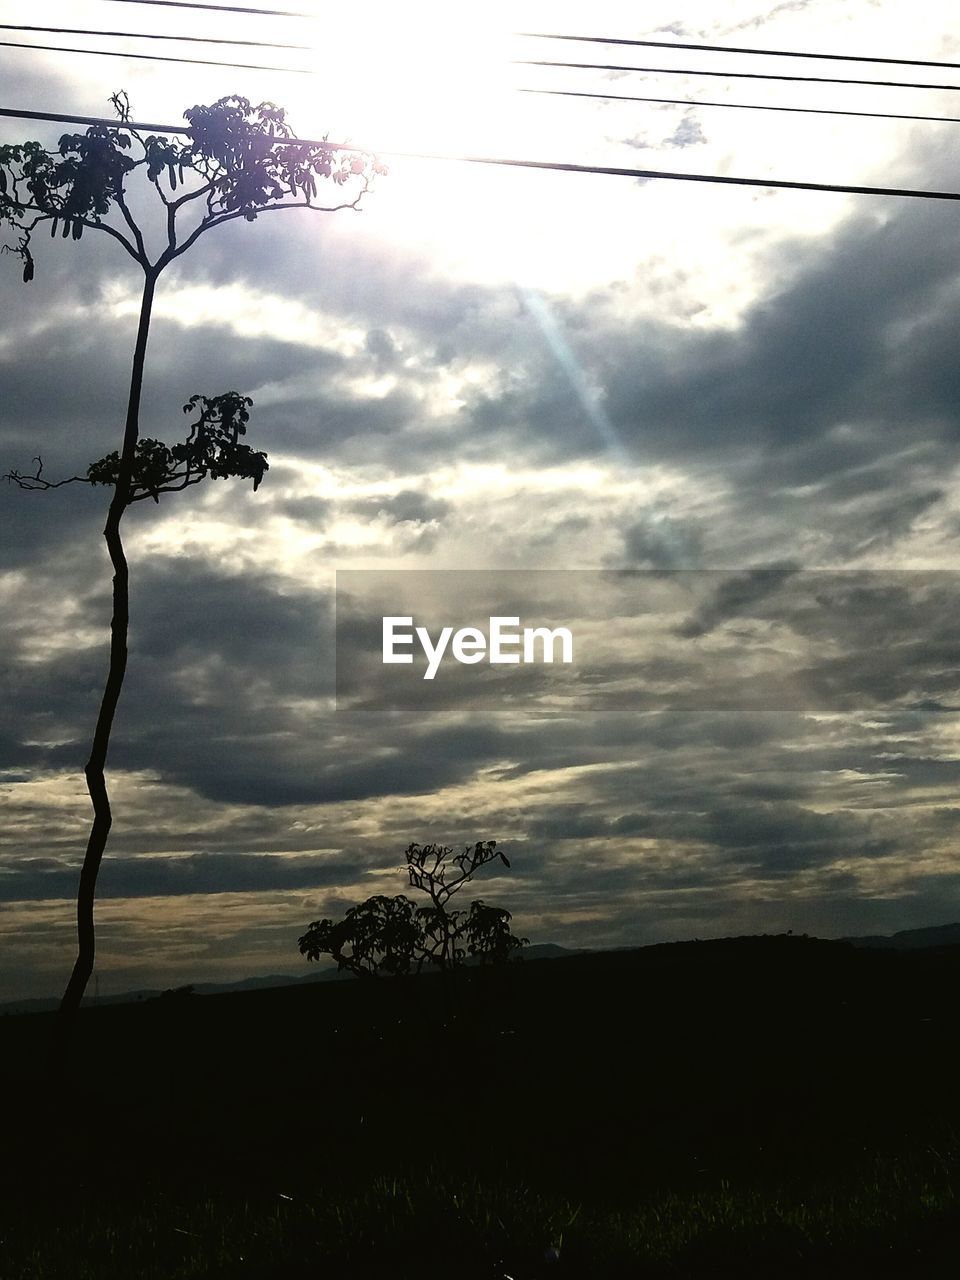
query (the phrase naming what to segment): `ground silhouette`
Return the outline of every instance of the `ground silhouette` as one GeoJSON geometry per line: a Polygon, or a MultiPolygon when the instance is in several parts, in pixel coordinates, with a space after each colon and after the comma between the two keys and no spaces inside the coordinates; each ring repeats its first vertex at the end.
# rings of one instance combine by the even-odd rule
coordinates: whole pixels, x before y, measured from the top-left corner
{"type": "Polygon", "coordinates": [[[291,1215],[260,1275],[301,1275],[306,1262],[375,1275],[440,1277],[454,1264],[430,1254],[431,1241],[468,1239],[486,1271],[457,1256],[456,1274],[532,1280],[556,1231],[563,1235],[559,1275],[773,1275],[939,1275],[960,1223],[960,1108],[954,1078],[960,1035],[956,1009],[960,947],[885,951],[779,935],[668,945],[466,970],[453,1017],[436,980],[409,983],[346,981],[83,1010],[78,1023],[94,1075],[111,1065],[86,1122],[99,1165],[85,1191],[69,1193],[73,1145],[54,1104],[31,1080],[46,1015],[0,1018],[6,1093],[19,1099],[2,1176],[9,1201],[36,1223],[54,1212],[59,1223],[92,1202],[114,1206],[103,1230],[153,1214],[163,1240],[210,1202],[251,1251],[281,1210],[291,1215]],[[236,1217],[239,1202],[262,1206],[253,1225],[236,1217]],[[450,1208],[442,1230],[426,1187],[450,1208]],[[42,1178],[46,1209],[24,1194],[42,1178]],[[338,1205],[344,1229],[318,1217],[338,1205]]]}

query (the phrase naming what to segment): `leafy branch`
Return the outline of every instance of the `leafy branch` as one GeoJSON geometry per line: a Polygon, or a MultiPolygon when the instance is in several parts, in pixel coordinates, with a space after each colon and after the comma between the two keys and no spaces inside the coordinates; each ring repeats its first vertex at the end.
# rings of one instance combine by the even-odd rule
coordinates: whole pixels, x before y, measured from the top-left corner
{"type": "MultiPolygon", "coordinates": [[[[258,488],[268,467],[266,454],[240,442],[239,437],[245,434],[252,400],[233,391],[214,397],[194,395],[184,407],[184,413],[199,410],[199,417],[191,425],[185,439],[171,447],[156,439],[142,438],[137,440],[126,505],[149,497],[158,502],[161,493],[179,492],[206,479],[237,478],[252,479],[254,490],[258,488]]],[[[26,490],[50,490],[74,482],[117,487],[122,459],[115,450],[89,466],[86,474],[49,482],[42,474],[43,462],[36,457],[37,469],[32,475],[11,470],[2,477],[26,490]]]]}

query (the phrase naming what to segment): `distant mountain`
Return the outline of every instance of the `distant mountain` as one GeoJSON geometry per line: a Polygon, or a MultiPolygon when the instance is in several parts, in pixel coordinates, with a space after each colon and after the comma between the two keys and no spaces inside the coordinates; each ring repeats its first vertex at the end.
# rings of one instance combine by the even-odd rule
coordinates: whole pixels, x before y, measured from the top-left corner
{"type": "MultiPolygon", "coordinates": [[[[140,1002],[166,996],[170,997],[189,992],[196,995],[216,994],[274,988],[330,981],[350,981],[354,976],[331,967],[312,968],[302,975],[271,975],[252,977],[227,983],[197,983],[166,991],[159,989],[142,989],[96,998],[88,994],[84,1001],[84,1007],[93,1007],[140,1002]]],[[[59,997],[18,1000],[0,1004],[0,1015],[42,1012],[50,1012],[59,1006],[59,997]]],[[[556,944],[545,943],[528,946],[522,951],[525,959],[553,959],[582,953],[582,949],[565,948],[556,944]]]]}
{"type": "Polygon", "coordinates": [[[587,953],[590,949],[584,948],[567,948],[557,944],[545,943],[529,945],[523,948],[522,955],[523,959],[551,959],[587,953]]]}
{"type": "MultiPolygon", "coordinates": [[[[227,983],[205,983],[187,984],[193,995],[216,994],[234,991],[245,991],[340,979],[350,976],[331,968],[315,969],[301,976],[289,975],[271,975],[249,978],[227,983]]],[[[182,992],[186,993],[187,986],[166,991],[158,988],[139,989],[97,998],[88,993],[84,1000],[84,1007],[95,1007],[122,1004],[136,1003],[182,992]]],[[[18,1000],[0,1004],[0,1014],[16,1013],[50,1012],[59,1006],[59,996],[18,1000]]]]}
{"type": "MultiPolygon", "coordinates": [[[[58,996],[15,1000],[0,1004],[0,1015],[28,1013],[40,1013],[53,1011],[59,1006],[60,1000],[58,996]]],[[[96,999],[91,996],[85,997],[84,1006],[121,1004],[138,1002],[161,995],[160,989],[144,989],[96,999]]]]}
{"type": "MultiPolygon", "coordinates": [[[[94,999],[90,994],[85,998],[84,1007],[138,1003],[158,998],[171,999],[192,994],[198,996],[269,989],[332,981],[353,981],[353,975],[330,966],[322,968],[312,967],[302,975],[278,974],[252,977],[227,983],[197,983],[171,990],[141,989],[94,999]]],[[[880,935],[851,936],[836,940],[862,949],[915,950],[960,945],[960,922],[944,925],[901,931],[888,936],[880,935]]],[[[567,948],[553,943],[537,944],[525,947],[522,954],[525,960],[548,960],[590,954],[607,954],[707,946],[707,939],[655,944],[644,947],[605,948],[600,952],[587,948],[567,948]]],[[[12,1001],[0,1005],[0,1015],[47,1012],[57,1009],[59,997],[12,1001]]],[[[717,939],[712,942],[745,942],[753,939],[717,939]]],[[[811,945],[818,940],[810,937],[811,945]]]]}
{"type": "Polygon", "coordinates": [[[888,936],[872,935],[845,938],[840,940],[862,948],[909,950],[936,947],[960,945],[960,922],[944,925],[901,931],[888,936]]]}
{"type": "Polygon", "coordinates": [[[309,971],[300,975],[271,975],[255,977],[224,983],[203,983],[191,984],[194,994],[214,994],[233,991],[245,991],[295,985],[320,981],[339,980],[351,976],[331,967],[315,968],[311,967],[309,971]]]}

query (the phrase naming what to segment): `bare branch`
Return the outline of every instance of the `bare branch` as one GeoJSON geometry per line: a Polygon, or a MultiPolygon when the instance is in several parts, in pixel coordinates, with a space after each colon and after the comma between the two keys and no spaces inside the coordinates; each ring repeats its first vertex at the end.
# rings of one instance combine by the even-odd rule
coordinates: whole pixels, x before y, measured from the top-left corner
{"type": "Polygon", "coordinates": [[[41,457],[32,459],[37,465],[36,472],[32,475],[26,475],[16,470],[5,473],[1,478],[9,482],[15,483],[19,488],[29,491],[44,491],[61,487],[74,482],[90,483],[86,477],[76,476],[65,478],[58,481],[49,481],[42,477],[43,463],[41,457]]]}
{"type": "Polygon", "coordinates": [[[159,501],[159,494],[180,492],[190,486],[201,482],[205,477],[201,474],[188,471],[169,477],[173,479],[179,479],[183,482],[177,485],[165,484],[157,488],[138,492],[133,492],[127,501],[131,503],[149,498],[159,501]]]}
{"type": "MultiPolygon", "coordinates": [[[[213,219],[206,218],[179,247],[172,251],[165,251],[157,264],[161,269],[188,250],[203,233],[223,224],[241,218],[247,218],[247,210],[236,210],[229,213],[214,215],[213,219]]],[[[282,209],[292,209],[299,208],[308,209],[320,213],[330,213],[351,209],[359,211],[359,202],[365,193],[366,187],[354,200],[334,206],[320,206],[308,201],[278,203],[255,209],[256,216],[282,209]]]]}
{"type": "Polygon", "coordinates": [[[163,191],[159,181],[159,177],[150,178],[151,183],[156,191],[161,201],[168,210],[171,208],[172,204],[163,191]]]}
{"type": "Polygon", "coordinates": [[[127,225],[133,234],[138,252],[140,261],[145,265],[147,261],[145,247],[142,234],[139,227],[130,213],[122,190],[118,190],[115,195],[116,202],[127,225]]]}
{"type": "Polygon", "coordinates": [[[194,200],[214,193],[215,189],[214,183],[208,182],[194,190],[186,193],[175,200],[166,202],[172,207],[177,210],[182,206],[194,200]]]}
{"type": "Polygon", "coordinates": [[[132,113],[132,107],[128,93],[124,90],[119,90],[110,95],[109,101],[114,108],[122,125],[128,124],[132,113]]]}

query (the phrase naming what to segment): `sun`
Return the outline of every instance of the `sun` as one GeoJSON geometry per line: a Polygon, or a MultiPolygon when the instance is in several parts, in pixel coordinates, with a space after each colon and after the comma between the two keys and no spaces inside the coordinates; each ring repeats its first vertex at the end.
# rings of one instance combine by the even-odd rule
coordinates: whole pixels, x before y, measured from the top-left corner
{"type": "MultiPolygon", "coordinates": [[[[505,146],[517,97],[514,93],[516,45],[505,6],[466,9],[433,0],[405,6],[382,2],[343,6],[334,11],[326,5],[316,22],[306,22],[302,31],[315,51],[316,75],[304,79],[287,95],[303,133],[315,123],[334,134],[349,133],[351,140],[382,150],[450,152],[483,151],[505,146]]],[[[308,66],[312,55],[303,54],[308,66]]]]}
{"type": "MultiPolygon", "coordinates": [[[[289,120],[301,137],[328,137],[374,150],[390,170],[364,207],[363,235],[381,236],[397,250],[428,258],[452,277],[510,281],[531,275],[554,280],[560,263],[574,261],[559,238],[561,222],[545,219],[535,195],[538,175],[497,167],[414,158],[463,156],[528,157],[556,151],[557,139],[543,129],[542,117],[517,90],[524,76],[514,61],[529,54],[515,30],[517,10],[502,2],[468,9],[435,0],[423,0],[413,6],[371,2],[337,8],[299,26],[296,38],[314,46],[314,53],[300,56],[316,68],[314,75],[293,78],[283,87],[289,120]]],[[[353,226],[325,228],[327,235],[352,234],[353,226]]]]}

